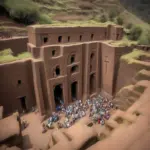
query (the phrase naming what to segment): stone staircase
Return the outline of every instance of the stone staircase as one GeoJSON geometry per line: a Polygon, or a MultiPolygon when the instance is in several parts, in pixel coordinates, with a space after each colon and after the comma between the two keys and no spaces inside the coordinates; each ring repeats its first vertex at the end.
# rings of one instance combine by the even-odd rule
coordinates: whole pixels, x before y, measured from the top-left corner
{"type": "MultiPolygon", "coordinates": [[[[123,138],[121,137],[129,138],[129,140],[125,140],[121,146],[125,147],[129,146],[132,142],[136,141],[137,138],[141,137],[142,133],[146,131],[145,126],[146,126],[145,119],[146,113],[141,109],[146,107],[144,106],[148,106],[149,102],[149,95],[143,94],[142,93],[139,99],[138,97],[138,102],[136,97],[132,96],[130,96],[129,101],[134,104],[125,111],[119,110],[114,110],[109,120],[105,121],[105,125],[95,124],[93,124],[88,116],[85,117],[80,120],[71,127],[67,129],[57,129],[52,132],[51,137],[49,141],[48,148],[50,150],[56,150],[60,149],[73,150],[80,150],[91,149],[93,150],[97,148],[92,149],[96,144],[100,145],[99,149],[108,145],[108,141],[114,140],[116,143],[115,145],[117,146],[118,137],[123,138]],[[137,130],[133,131],[133,129],[137,128],[137,130]],[[140,125],[144,122],[144,125],[140,125]],[[131,131],[135,132],[131,134],[131,131]],[[128,142],[126,144],[126,141],[130,141],[128,142]]],[[[130,90],[132,91],[138,85],[148,85],[150,82],[146,83],[145,81],[140,81],[142,82],[135,84],[137,85],[130,86],[130,90]]],[[[149,93],[149,89],[146,88],[144,92],[145,93],[145,92],[149,93]]],[[[135,93],[139,96],[139,92],[135,93]]]]}
{"type": "Polygon", "coordinates": [[[122,150],[140,150],[145,148],[145,144],[147,144],[146,147],[149,147],[148,150],[150,148],[149,141],[150,140],[142,140],[142,138],[146,138],[148,136],[144,136],[148,134],[150,135],[148,131],[149,131],[148,116],[150,116],[149,107],[150,101],[149,103],[149,99],[150,93],[149,95],[150,86],[148,87],[142,95],[127,111],[117,110],[106,123],[104,127],[103,133],[105,133],[105,130],[109,130],[109,134],[106,135],[108,136],[103,136],[101,140],[99,142],[87,149],[88,150],[102,149],[109,150],[117,149],[122,150]],[[141,141],[143,142],[141,143],[137,143],[141,141]],[[106,126],[110,125],[109,126],[109,127],[106,126]]]}
{"type": "Polygon", "coordinates": [[[143,80],[150,80],[150,71],[145,69],[141,70],[135,75],[135,76],[132,80],[132,84],[136,84],[138,81],[143,80]]]}
{"type": "Polygon", "coordinates": [[[148,87],[149,83],[148,81],[150,81],[150,71],[145,69],[143,69],[139,71],[132,80],[132,84],[128,86],[122,88],[116,95],[114,99],[114,103],[122,110],[127,110],[132,104],[136,102],[141,95],[145,90],[148,87]]]}
{"type": "Polygon", "coordinates": [[[90,119],[87,118],[89,121],[86,120],[85,123],[82,119],[82,121],[80,121],[70,128],[65,131],[57,130],[53,132],[49,143],[49,150],[54,150],[60,148],[60,145],[64,150],[65,146],[69,146],[70,148],[70,150],[73,149],[77,149],[75,150],[82,149],[82,148],[84,144],[85,143],[91,139],[94,139],[95,136],[99,140],[95,140],[89,147],[94,144],[100,141],[102,141],[106,139],[111,136],[114,132],[116,130],[122,126],[122,125],[127,127],[134,123],[140,115],[140,113],[130,113],[119,110],[116,110],[113,114],[110,119],[105,122],[105,125],[95,124],[91,125],[91,127],[89,127],[90,122],[91,123],[90,119]]]}

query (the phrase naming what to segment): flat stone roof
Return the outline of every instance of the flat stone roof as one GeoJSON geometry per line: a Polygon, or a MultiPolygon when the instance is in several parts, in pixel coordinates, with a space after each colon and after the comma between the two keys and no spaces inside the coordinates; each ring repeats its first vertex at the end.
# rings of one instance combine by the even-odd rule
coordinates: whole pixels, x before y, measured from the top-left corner
{"type": "Polygon", "coordinates": [[[113,24],[91,24],[87,25],[89,24],[84,25],[80,24],[82,25],[69,25],[71,24],[65,25],[60,25],[62,24],[58,25],[56,24],[50,25],[44,24],[46,25],[33,25],[26,27],[28,28],[28,32],[31,33],[45,33],[45,34],[50,32],[51,33],[58,33],[62,32],[60,33],[71,32],[69,31],[74,32],[89,32],[90,30],[94,32],[99,32],[98,30],[102,31],[100,30],[102,29],[107,29],[108,26],[112,26],[114,27],[121,28],[123,27],[113,24]]]}

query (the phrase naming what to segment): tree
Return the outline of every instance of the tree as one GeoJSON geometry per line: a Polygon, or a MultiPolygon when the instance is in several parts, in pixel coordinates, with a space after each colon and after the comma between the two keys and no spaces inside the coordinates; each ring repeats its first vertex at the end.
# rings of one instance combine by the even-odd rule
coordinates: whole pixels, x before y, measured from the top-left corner
{"type": "Polygon", "coordinates": [[[26,25],[34,23],[38,21],[39,15],[40,14],[38,10],[38,8],[32,1],[28,0],[5,0],[4,2],[4,6],[5,8],[8,12],[10,17],[17,21],[21,23],[28,24],[26,25]]]}
{"type": "Polygon", "coordinates": [[[126,26],[127,29],[131,29],[133,26],[133,24],[132,23],[128,23],[126,26]]]}
{"type": "Polygon", "coordinates": [[[100,21],[103,23],[107,21],[107,19],[105,15],[104,14],[100,17],[100,21]]]}
{"type": "Polygon", "coordinates": [[[137,26],[135,26],[131,28],[130,33],[128,36],[128,37],[130,40],[134,40],[135,41],[139,39],[142,33],[142,31],[141,27],[137,26]]]}
{"type": "Polygon", "coordinates": [[[144,32],[140,38],[138,42],[140,45],[150,45],[150,30],[149,30],[145,32],[144,32]]]}
{"type": "Polygon", "coordinates": [[[119,17],[116,18],[116,23],[120,25],[123,25],[124,23],[123,18],[119,17]]]}
{"type": "Polygon", "coordinates": [[[114,21],[114,19],[117,15],[117,11],[113,10],[111,10],[108,15],[109,15],[109,17],[110,21],[114,21]]]}

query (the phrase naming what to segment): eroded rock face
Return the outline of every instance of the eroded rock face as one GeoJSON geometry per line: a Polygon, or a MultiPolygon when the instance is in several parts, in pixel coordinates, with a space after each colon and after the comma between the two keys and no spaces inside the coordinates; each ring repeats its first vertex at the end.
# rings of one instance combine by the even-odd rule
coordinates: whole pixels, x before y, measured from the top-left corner
{"type": "Polygon", "coordinates": [[[109,121],[111,121],[113,120],[120,124],[120,126],[116,127],[110,137],[105,139],[104,141],[96,143],[96,144],[92,146],[87,150],[92,150],[101,148],[107,150],[111,150],[115,149],[124,150],[128,149],[131,150],[135,150],[148,149],[150,148],[149,141],[150,133],[149,131],[150,123],[149,119],[150,115],[149,111],[150,101],[149,103],[150,91],[150,83],[149,85],[145,90],[143,94],[141,94],[140,98],[126,111],[122,112],[124,111],[117,110],[112,116],[109,121]],[[118,140],[120,141],[118,144],[118,140]],[[108,144],[109,142],[109,146],[108,144]]]}
{"type": "Polygon", "coordinates": [[[10,146],[20,145],[22,141],[21,134],[21,128],[20,123],[18,119],[18,117],[19,117],[17,113],[15,114],[14,114],[10,116],[0,120],[0,143],[4,144],[8,144],[10,146]]]}
{"type": "Polygon", "coordinates": [[[120,108],[119,109],[123,110],[127,110],[137,99],[139,97],[134,96],[136,97],[132,96],[132,95],[134,91],[134,86],[132,85],[125,87],[120,90],[116,95],[116,96],[113,101],[114,101],[115,105],[116,105],[120,108]]]}
{"type": "Polygon", "coordinates": [[[142,51],[138,50],[134,50],[134,51],[126,55],[124,55],[120,65],[117,85],[117,92],[114,99],[114,103],[117,105],[118,105],[121,110],[126,110],[134,103],[138,100],[141,95],[145,90],[148,86],[148,84],[150,80],[150,64],[148,60],[147,62],[147,59],[150,60],[150,54],[147,52],[142,51]],[[138,52],[139,57],[135,57],[137,54],[138,52]],[[121,88],[120,90],[118,89],[121,88]]]}

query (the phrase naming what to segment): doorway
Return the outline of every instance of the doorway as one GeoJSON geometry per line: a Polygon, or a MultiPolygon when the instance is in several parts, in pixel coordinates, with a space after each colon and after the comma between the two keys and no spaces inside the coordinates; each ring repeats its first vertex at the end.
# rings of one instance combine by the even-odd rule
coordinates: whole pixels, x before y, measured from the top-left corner
{"type": "Polygon", "coordinates": [[[90,94],[93,94],[95,91],[95,85],[96,87],[95,78],[95,74],[91,74],[93,75],[90,75],[90,94]]]}
{"type": "Polygon", "coordinates": [[[73,101],[77,100],[77,82],[73,82],[71,85],[71,96],[73,101]]]}
{"type": "Polygon", "coordinates": [[[60,85],[56,85],[54,89],[54,98],[56,107],[59,106],[64,103],[63,99],[63,95],[62,84],[58,84],[60,85]]]}
{"type": "Polygon", "coordinates": [[[24,97],[19,97],[20,102],[22,110],[24,111],[22,112],[27,112],[26,100],[26,96],[22,96],[24,97]]]}
{"type": "Polygon", "coordinates": [[[117,34],[116,40],[120,40],[119,39],[120,34],[117,34]]]}

